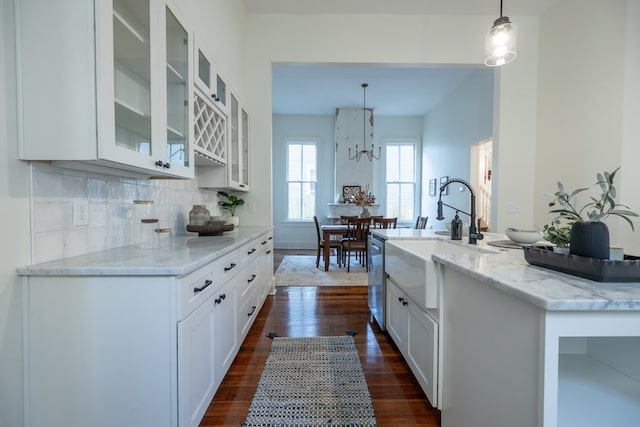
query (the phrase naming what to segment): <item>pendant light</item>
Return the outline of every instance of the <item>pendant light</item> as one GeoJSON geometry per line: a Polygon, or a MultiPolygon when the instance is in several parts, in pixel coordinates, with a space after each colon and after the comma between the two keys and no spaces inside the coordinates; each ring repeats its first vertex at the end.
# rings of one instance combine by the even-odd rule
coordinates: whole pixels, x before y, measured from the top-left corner
{"type": "Polygon", "coordinates": [[[349,160],[354,160],[359,161],[364,154],[371,162],[374,159],[380,159],[381,155],[381,147],[379,147],[379,153],[377,157],[374,153],[374,147],[373,142],[371,146],[371,150],[366,150],[366,89],[369,85],[367,83],[363,83],[362,85],[364,95],[363,96],[363,149],[358,152],[358,144],[355,145],[355,149],[356,153],[352,158],[351,153],[351,147],[349,147],[349,160]]]}
{"type": "Polygon", "coordinates": [[[500,17],[494,21],[493,25],[486,35],[485,44],[485,55],[486,53],[485,65],[492,67],[500,66],[510,62],[517,57],[516,40],[516,29],[515,25],[511,23],[508,17],[503,15],[502,8],[503,10],[502,0],[500,0],[500,17]]]}

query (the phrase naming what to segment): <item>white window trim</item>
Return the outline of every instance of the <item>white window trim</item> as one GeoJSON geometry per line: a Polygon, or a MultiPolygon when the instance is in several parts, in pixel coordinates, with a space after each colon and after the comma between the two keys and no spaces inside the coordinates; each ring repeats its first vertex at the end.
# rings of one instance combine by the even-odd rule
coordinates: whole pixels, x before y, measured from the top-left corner
{"type": "MultiPolygon", "coordinates": [[[[383,150],[386,154],[387,146],[391,145],[408,144],[414,145],[415,149],[414,169],[415,173],[414,216],[421,215],[422,179],[422,142],[420,138],[382,138],[383,150]]],[[[386,170],[386,160],[381,159],[380,164],[381,172],[379,176],[379,187],[384,200],[379,200],[385,210],[387,205],[386,194],[387,175],[386,170]]],[[[413,226],[415,223],[415,218],[406,220],[399,220],[398,224],[405,226],[408,225],[413,226]]]]}
{"type": "Polygon", "coordinates": [[[321,138],[311,137],[287,137],[283,139],[283,146],[285,162],[285,178],[282,187],[284,196],[282,202],[282,212],[285,213],[282,223],[293,224],[299,223],[304,224],[313,223],[313,218],[309,219],[288,219],[288,178],[289,152],[288,148],[290,144],[302,144],[315,145],[316,149],[316,184],[315,211],[317,212],[319,203],[318,190],[318,182],[320,178],[319,174],[318,165],[320,154],[321,142],[321,138]]]}

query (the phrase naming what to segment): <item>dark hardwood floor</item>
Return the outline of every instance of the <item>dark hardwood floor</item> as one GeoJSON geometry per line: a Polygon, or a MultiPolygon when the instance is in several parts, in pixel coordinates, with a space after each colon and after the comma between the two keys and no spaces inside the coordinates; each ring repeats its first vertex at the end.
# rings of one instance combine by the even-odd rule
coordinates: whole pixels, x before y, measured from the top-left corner
{"type": "Polygon", "coordinates": [[[391,339],[371,320],[367,302],[367,286],[347,287],[278,287],[276,295],[268,297],[254,324],[241,347],[237,356],[209,407],[200,426],[242,426],[270,349],[271,339],[266,336],[270,331],[282,336],[319,336],[342,335],[351,330],[356,331],[355,339],[370,392],[378,426],[415,426],[438,427],[440,423],[440,412],[432,408],[391,339]]]}

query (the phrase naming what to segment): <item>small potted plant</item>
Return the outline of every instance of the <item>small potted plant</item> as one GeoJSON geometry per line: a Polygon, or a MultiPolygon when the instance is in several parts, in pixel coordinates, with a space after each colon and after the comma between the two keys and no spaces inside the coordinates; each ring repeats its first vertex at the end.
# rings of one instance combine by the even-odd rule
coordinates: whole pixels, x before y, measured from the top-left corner
{"type": "Polygon", "coordinates": [[[597,173],[595,185],[602,191],[598,197],[590,196],[590,201],[578,209],[577,204],[577,195],[590,189],[588,188],[579,188],[569,193],[565,191],[563,184],[558,181],[558,191],[553,194],[554,200],[549,203],[550,207],[560,206],[549,212],[557,214],[553,220],[563,218],[571,228],[570,237],[570,254],[600,259],[609,259],[609,234],[607,226],[602,221],[611,216],[616,216],[625,220],[634,231],[634,225],[630,218],[639,216],[634,212],[630,211],[628,206],[616,203],[616,190],[614,184],[614,178],[620,168],[618,167],[612,172],[597,173]]]}
{"type": "Polygon", "coordinates": [[[555,245],[552,250],[555,252],[569,254],[570,234],[571,227],[565,224],[563,225],[559,219],[555,219],[543,227],[543,235],[544,239],[555,245]]]}
{"type": "Polygon", "coordinates": [[[222,210],[226,210],[230,213],[230,217],[227,221],[235,226],[239,226],[239,217],[235,216],[236,208],[239,206],[244,205],[244,200],[232,194],[229,194],[223,191],[218,191],[217,196],[223,199],[218,202],[218,204],[222,210]]]}

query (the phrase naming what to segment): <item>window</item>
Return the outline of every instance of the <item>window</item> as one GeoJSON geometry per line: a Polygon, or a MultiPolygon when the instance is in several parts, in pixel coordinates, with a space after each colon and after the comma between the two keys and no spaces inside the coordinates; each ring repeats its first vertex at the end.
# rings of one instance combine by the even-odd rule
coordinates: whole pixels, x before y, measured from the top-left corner
{"type": "Polygon", "coordinates": [[[397,217],[399,221],[406,220],[412,220],[415,218],[416,176],[416,145],[412,143],[386,143],[386,217],[397,217]]]}
{"type": "Polygon", "coordinates": [[[291,142],[287,144],[287,191],[288,213],[287,218],[290,220],[310,220],[314,217],[316,201],[317,159],[317,148],[315,142],[291,142]]]}

